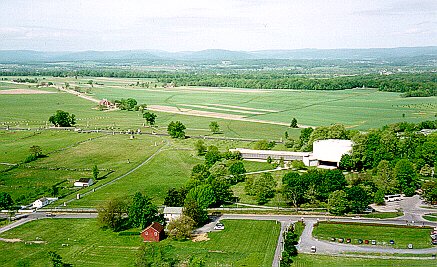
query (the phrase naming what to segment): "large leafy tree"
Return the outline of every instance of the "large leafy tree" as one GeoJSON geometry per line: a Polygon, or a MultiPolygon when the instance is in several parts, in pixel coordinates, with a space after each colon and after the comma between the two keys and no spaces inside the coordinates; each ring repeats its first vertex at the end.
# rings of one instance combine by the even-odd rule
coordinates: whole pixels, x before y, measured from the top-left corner
{"type": "Polygon", "coordinates": [[[201,225],[207,221],[208,220],[207,211],[199,205],[199,203],[195,200],[191,198],[187,198],[184,205],[183,214],[191,218],[195,221],[196,225],[197,226],[201,225]]]}
{"type": "Polygon", "coordinates": [[[222,156],[220,152],[216,146],[209,146],[207,151],[205,155],[205,162],[206,166],[210,167],[216,163],[216,162],[221,160],[222,158],[222,156]]]}
{"type": "Polygon", "coordinates": [[[400,159],[396,164],[394,170],[394,175],[398,183],[399,188],[403,191],[404,191],[408,188],[412,188],[416,189],[417,185],[418,185],[417,176],[414,166],[410,161],[405,159],[400,159]]]}
{"type": "Polygon", "coordinates": [[[377,171],[376,175],[373,180],[377,188],[385,193],[394,193],[398,184],[397,180],[394,176],[392,169],[389,162],[387,160],[383,160],[381,161],[380,161],[377,167],[377,171]]]}
{"type": "Polygon", "coordinates": [[[238,183],[236,182],[244,181],[245,177],[246,170],[243,162],[241,161],[236,161],[230,165],[228,169],[230,174],[233,176],[233,182],[238,183]]]}
{"type": "Polygon", "coordinates": [[[110,229],[114,231],[118,231],[122,229],[126,220],[125,220],[127,213],[127,206],[125,201],[121,199],[115,198],[116,199],[111,199],[103,203],[97,207],[98,214],[97,219],[101,227],[110,229]]]}
{"type": "Polygon", "coordinates": [[[299,204],[303,204],[304,200],[305,193],[308,187],[304,182],[304,181],[301,177],[297,172],[290,172],[286,174],[285,174],[282,180],[282,193],[285,197],[288,202],[291,202],[296,209],[298,208],[299,204]]]}
{"type": "Polygon", "coordinates": [[[347,193],[342,190],[338,190],[333,192],[329,195],[328,202],[328,211],[333,214],[336,215],[342,215],[346,213],[348,209],[349,202],[347,193]]]}
{"type": "Polygon", "coordinates": [[[214,121],[210,123],[209,126],[210,129],[212,133],[218,133],[220,130],[219,124],[215,121],[214,121]]]}
{"type": "Polygon", "coordinates": [[[187,193],[187,189],[186,191],[185,187],[182,187],[177,190],[176,188],[170,188],[167,193],[167,195],[164,200],[164,205],[166,206],[177,207],[181,207],[184,205],[184,201],[186,197],[187,193]]]}
{"type": "Polygon", "coordinates": [[[274,197],[277,184],[273,177],[270,173],[262,173],[262,174],[255,178],[252,187],[253,185],[253,191],[256,197],[256,199],[258,204],[265,204],[269,199],[274,197]]]}
{"type": "Polygon", "coordinates": [[[49,122],[50,122],[56,126],[59,127],[68,127],[72,126],[77,123],[76,122],[75,119],[75,115],[73,114],[70,115],[69,113],[61,110],[57,110],[55,114],[49,117],[49,122]]]}
{"type": "Polygon", "coordinates": [[[352,186],[352,187],[346,190],[347,196],[348,201],[349,199],[349,204],[350,208],[353,213],[362,213],[367,207],[371,202],[371,198],[370,197],[364,188],[360,186],[352,186]]]}
{"type": "Polygon", "coordinates": [[[134,196],[131,204],[128,209],[129,220],[132,226],[137,227],[145,228],[146,227],[155,221],[159,220],[157,207],[152,203],[150,198],[144,195],[139,192],[137,192],[134,196]]]}
{"type": "Polygon", "coordinates": [[[14,202],[9,193],[5,192],[0,192],[0,209],[9,209],[13,206],[14,202]]]}
{"type": "Polygon", "coordinates": [[[171,121],[167,128],[167,130],[168,134],[173,138],[181,138],[181,139],[185,138],[185,131],[186,127],[179,121],[175,121],[177,122],[171,121]]]}
{"type": "Polygon", "coordinates": [[[173,239],[180,240],[187,239],[191,237],[191,234],[196,224],[194,220],[187,216],[183,215],[178,218],[174,220],[170,221],[167,228],[169,237],[173,239]]]}
{"type": "Polygon", "coordinates": [[[216,201],[214,191],[211,185],[207,184],[203,184],[195,187],[191,189],[188,193],[186,197],[187,200],[191,199],[196,201],[199,205],[201,207],[205,209],[211,206],[216,201]]]}
{"type": "Polygon", "coordinates": [[[143,114],[143,118],[145,118],[147,123],[152,126],[156,124],[155,123],[157,116],[155,113],[150,112],[146,112],[144,113],[143,114]]]}

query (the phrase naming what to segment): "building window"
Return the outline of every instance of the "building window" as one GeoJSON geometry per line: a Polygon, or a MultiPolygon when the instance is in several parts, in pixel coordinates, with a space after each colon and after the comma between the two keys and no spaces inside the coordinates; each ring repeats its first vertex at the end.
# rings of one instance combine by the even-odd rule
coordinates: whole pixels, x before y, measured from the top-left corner
{"type": "Polygon", "coordinates": [[[154,235],[157,236],[157,232],[155,232],[154,235]]]}
{"type": "Polygon", "coordinates": [[[145,232],[145,235],[148,235],[148,232],[145,232]]]}

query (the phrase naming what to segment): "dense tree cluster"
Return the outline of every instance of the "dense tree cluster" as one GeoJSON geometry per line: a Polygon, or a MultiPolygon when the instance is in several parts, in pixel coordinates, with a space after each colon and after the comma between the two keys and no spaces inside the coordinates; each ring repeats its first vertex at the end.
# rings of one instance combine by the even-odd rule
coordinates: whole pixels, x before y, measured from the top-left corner
{"type": "Polygon", "coordinates": [[[127,110],[129,111],[134,110],[137,105],[138,104],[136,100],[132,98],[126,98],[128,99],[115,100],[114,102],[117,107],[122,110],[127,110]]]}
{"type": "Polygon", "coordinates": [[[108,228],[114,231],[119,231],[131,227],[145,228],[153,222],[162,222],[163,218],[159,216],[157,207],[152,203],[150,198],[138,192],[137,192],[131,200],[121,199],[118,198],[110,199],[97,207],[98,215],[97,220],[102,228],[108,228]]]}
{"type": "MultiPolygon", "coordinates": [[[[11,76],[39,76],[72,77],[82,76],[93,77],[145,78],[155,78],[162,84],[172,84],[176,86],[202,86],[271,89],[290,89],[313,90],[340,90],[356,88],[376,88],[382,91],[397,92],[401,92],[406,97],[416,97],[433,96],[437,95],[437,81],[436,74],[432,72],[416,73],[399,73],[387,75],[383,74],[360,74],[344,76],[328,76],[316,77],[311,75],[303,76],[298,72],[276,70],[272,71],[242,72],[221,72],[218,76],[216,71],[192,72],[178,72],[152,71],[146,72],[142,71],[113,69],[108,70],[95,68],[93,69],[75,69],[74,71],[56,70],[40,70],[36,71],[26,70],[14,70],[6,72],[0,72],[0,75],[11,76]]],[[[308,64],[308,60],[306,63],[302,62],[299,64],[308,64]]],[[[310,65],[314,64],[309,61],[310,65]]]]}
{"type": "Polygon", "coordinates": [[[53,124],[57,127],[69,127],[74,125],[75,123],[76,125],[75,115],[73,114],[70,115],[69,113],[61,110],[57,110],[55,114],[49,117],[49,122],[53,124]]]}

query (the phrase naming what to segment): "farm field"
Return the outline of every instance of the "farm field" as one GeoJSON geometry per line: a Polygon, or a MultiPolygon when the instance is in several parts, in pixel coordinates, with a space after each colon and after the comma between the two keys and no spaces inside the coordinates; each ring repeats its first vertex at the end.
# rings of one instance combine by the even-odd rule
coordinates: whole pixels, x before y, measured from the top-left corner
{"type": "Polygon", "coordinates": [[[168,189],[174,187],[178,188],[186,183],[190,176],[192,167],[196,164],[202,163],[198,157],[192,155],[193,151],[188,150],[167,149],[162,151],[158,154],[149,162],[128,176],[110,185],[96,191],[79,200],[71,202],[68,207],[95,207],[100,203],[108,199],[118,197],[124,197],[128,195],[132,195],[138,192],[144,193],[153,198],[153,202],[159,205],[162,204],[168,189]]]}
{"type": "Polygon", "coordinates": [[[431,228],[389,226],[375,225],[369,225],[353,223],[335,223],[321,222],[314,228],[313,235],[315,237],[322,240],[329,240],[333,237],[338,238],[351,238],[353,244],[358,244],[358,239],[367,240],[376,240],[377,245],[384,245],[391,246],[387,243],[391,240],[395,240],[394,248],[407,248],[408,244],[413,244],[413,248],[426,248],[431,247],[431,239],[429,235],[431,228]]]}
{"type": "MultiPolygon", "coordinates": [[[[107,112],[97,110],[95,103],[56,89],[51,87],[46,87],[38,88],[33,84],[21,84],[7,83],[3,81],[0,84],[0,90],[19,89],[24,90],[28,90],[30,85],[32,90],[46,91],[55,92],[52,94],[6,94],[0,96],[0,126],[20,127],[25,128],[42,128],[50,126],[48,119],[56,110],[61,109],[76,115],[76,128],[95,129],[133,130],[140,129],[144,132],[151,132],[151,128],[144,128],[144,120],[139,112],[130,111],[113,111],[107,112]]],[[[290,129],[286,125],[262,124],[254,122],[239,121],[224,119],[217,119],[205,117],[197,117],[181,114],[175,114],[160,112],[154,112],[158,115],[156,123],[158,127],[155,131],[165,133],[167,125],[172,121],[180,120],[187,126],[187,135],[211,135],[208,125],[213,120],[219,123],[222,134],[214,135],[218,137],[273,139],[279,140],[283,136],[285,131],[288,131],[290,137],[298,138],[301,129],[290,129]]],[[[51,78],[50,81],[57,82],[57,86],[62,86],[67,79],[51,78]]],[[[153,104],[148,97],[147,99],[138,99],[139,103],[153,104]]],[[[100,99],[105,97],[90,93],[90,97],[95,97],[100,99]]],[[[127,94],[119,98],[127,98],[132,96],[127,94]]],[[[114,79],[117,84],[119,79],[114,79]]],[[[92,92],[98,88],[94,87],[92,92]]]]}
{"type": "Polygon", "coordinates": [[[404,266],[421,267],[435,266],[435,260],[431,258],[427,259],[390,259],[364,258],[354,257],[332,256],[325,255],[305,254],[299,254],[294,260],[293,266],[304,267],[310,267],[323,266],[330,267],[345,266],[356,267],[360,266],[389,267],[402,267],[404,266]]]}
{"type": "MultiPolygon", "coordinates": [[[[73,264],[75,266],[132,266],[135,260],[136,251],[142,244],[141,238],[137,236],[120,236],[116,233],[99,229],[95,219],[46,219],[31,222],[0,235],[0,237],[10,239],[20,239],[20,242],[0,242],[0,249],[2,253],[0,260],[0,266],[19,266],[25,264],[31,264],[31,266],[47,266],[49,262],[47,252],[51,250],[57,251],[63,258],[64,262],[73,264]],[[23,241],[40,241],[40,243],[27,243],[23,241]],[[63,247],[62,244],[69,244],[63,247]]],[[[193,255],[204,258],[207,266],[235,264],[233,266],[271,266],[279,232],[279,225],[272,221],[228,220],[222,220],[227,229],[219,232],[212,232],[208,236],[211,240],[200,242],[164,240],[161,244],[168,244],[172,246],[171,252],[174,257],[183,260],[193,255]],[[258,238],[253,238],[254,234],[258,238]]]]}
{"type": "MultiPolygon", "coordinates": [[[[437,109],[435,97],[419,98],[402,98],[398,93],[380,92],[374,89],[358,89],[334,91],[292,90],[270,90],[223,88],[208,88],[188,87],[162,88],[160,83],[155,87],[152,79],[124,79],[112,78],[80,77],[76,80],[72,78],[60,78],[46,77],[46,81],[52,81],[58,86],[62,86],[65,82],[69,83],[71,88],[77,86],[90,90],[89,95],[98,99],[106,98],[110,100],[125,98],[135,98],[140,104],[145,103],[158,114],[158,125],[167,124],[168,120],[163,113],[166,113],[173,118],[189,117],[188,128],[208,130],[208,124],[212,119],[222,123],[222,130],[226,132],[238,131],[244,128],[232,124],[240,118],[244,119],[247,125],[253,125],[247,122],[251,120],[277,123],[278,125],[259,123],[253,123],[268,130],[279,138],[286,129],[280,125],[287,126],[293,117],[297,118],[299,123],[312,126],[329,125],[335,123],[340,123],[351,129],[361,129],[378,128],[386,124],[402,121],[416,122],[434,118],[437,109]],[[152,83],[151,88],[136,86],[137,81],[141,83],[152,83]],[[90,80],[100,83],[92,87],[85,83],[90,80]],[[213,117],[217,114],[219,118],[198,117],[209,113],[213,117]],[[223,119],[227,115],[237,120],[223,119]],[[380,119],[374,121],[375,116],[380,119]],[[175,111],[182,114],[173,114],[175,111]]],[[[98,127],[111,126],[120,127],[125,125],[119,116],[122,112],[102,112],[94,111],[95,116],[86,116],[83,123],[98,127]],[[98,120],[93,117],[104,117],[98,120]],[[109,113],[119,113],[114,115],[109,113]]],[[[141,127],[143,119],[130,116],[130,126],[141,127]]],[[[2,82],[0,87],[12,88],[9,86],[28,88],[27,84],[18,85],[2,82]]],[[[36,97],[56,98],[65,93],[47,95],[36,95],[36,97]]],[[[249,128],[247,132],[242,132],[241,136],[248,134],[253,135],[257,132],[249,128]]],[[[0,121],[14,119],[9,115],[1,115],[0,121]]],[[[12,99],[19,96],[15,95],[5,95],[1,97],[12,99]]],[[[21,95],[23,101],[27,95],[21,95]]],[[[87,104],[94,106],[91,102],[87,104]]]]}

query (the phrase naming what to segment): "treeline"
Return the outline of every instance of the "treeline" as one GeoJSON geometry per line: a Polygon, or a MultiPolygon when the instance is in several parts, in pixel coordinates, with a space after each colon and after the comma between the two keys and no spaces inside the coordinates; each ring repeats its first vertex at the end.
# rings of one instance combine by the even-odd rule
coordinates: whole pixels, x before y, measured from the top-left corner
{"type": "Polygon", "coordinates": [[[163,83],[170,83],[176,86],[198,86],[221,87],[247,88],[262,89],[288,89],[311,90],[340,90],[358,88],[376,88],[382,91],[395,92],[402,92],[404,97],[424,97],[437,95],[437,74],[432,72],[416,74],[408,73],[400,73],[387,75],[381,74],[367,74],[348,76],[324,76],[320,77],[312,76],[304,76],[284,71],[259,71],[250,73],[244,72],[239,73],[185,72],[152,71],[148,72],[129,70],[121,70],[113,69],[109,70],[89,69],[80,69],[75,71],[57,70],[45,70],[32,71],[20,70],[4,72],[0,72],[0,76],[44,76],[67,77],[87,76],[92,77],[138,78],[154,78],[163,83]]]}

